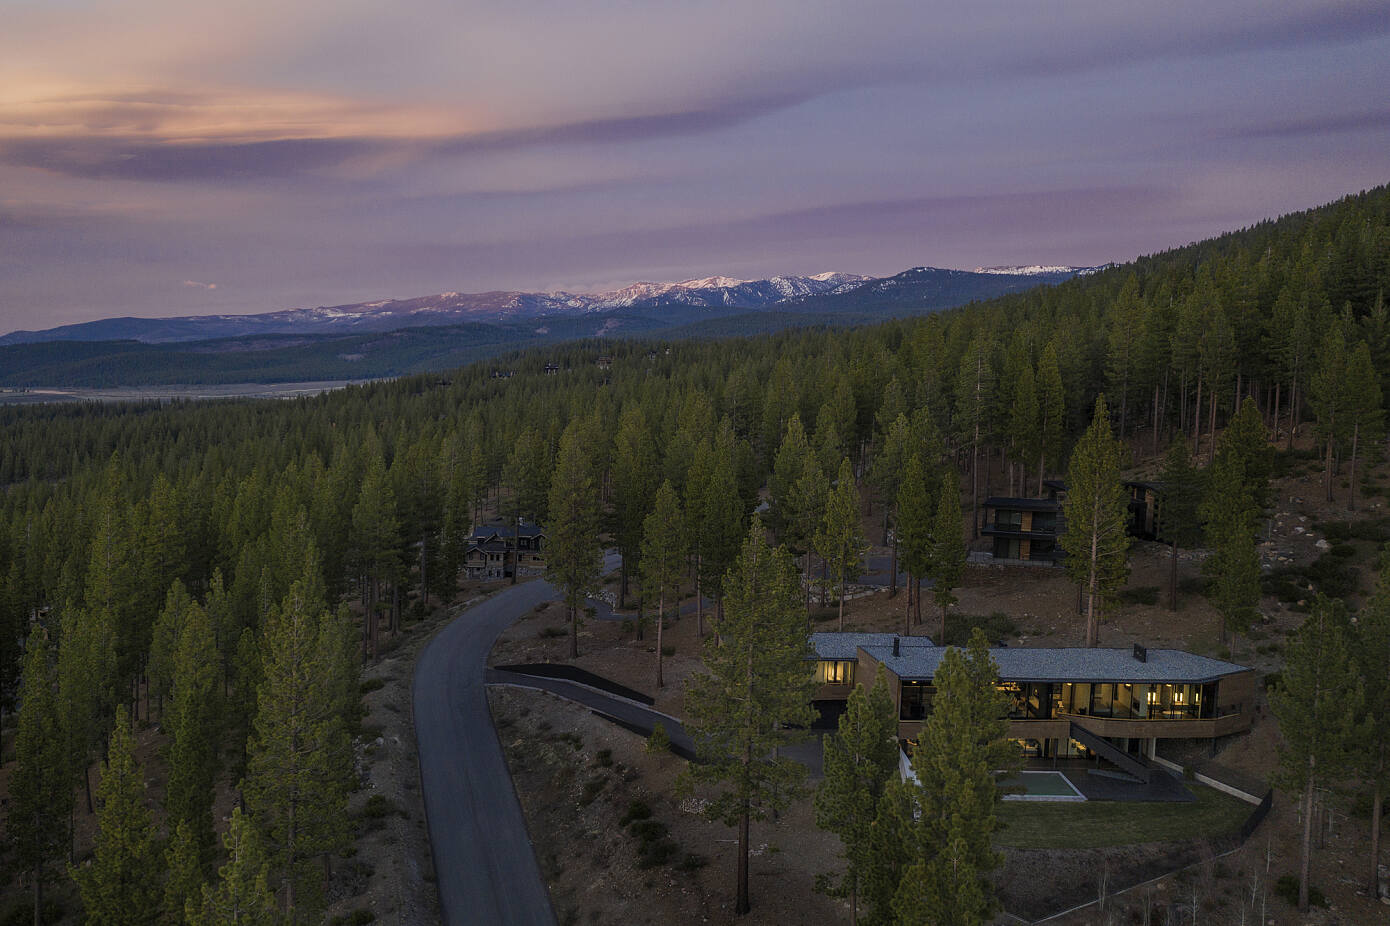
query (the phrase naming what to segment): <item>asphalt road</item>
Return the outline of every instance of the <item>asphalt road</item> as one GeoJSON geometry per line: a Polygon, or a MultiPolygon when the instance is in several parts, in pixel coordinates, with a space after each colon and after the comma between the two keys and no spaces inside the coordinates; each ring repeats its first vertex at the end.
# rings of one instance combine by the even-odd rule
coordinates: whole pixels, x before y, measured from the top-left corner
{"type": "MultiPolygon", "coordinates": [[[[422,788],[443,920],[449,926],[478,924],[555,926],[555,918],[488,708],[485,690],[486,658],[499,634],[535,605],[560,597],[551,584],[538,580],[506,588],[488,600],[461,613],[426,646],[417,664],[413,684],[413,703],[422,788]]],[[[613,569],[618,559],[610,555],[606,566],[613,569]]]]}
{"type": "Polygon", "coordinates": [[[424,801],[444,924],[529,924],[554,926],[555,918],[487,705],[484,680],[486,657],[498,635],[531,607],[557,597],[554,587],[540,580],[511,587],[459,615],[429,643],[417,663],[413,687],[414,714],[424,801]]]}

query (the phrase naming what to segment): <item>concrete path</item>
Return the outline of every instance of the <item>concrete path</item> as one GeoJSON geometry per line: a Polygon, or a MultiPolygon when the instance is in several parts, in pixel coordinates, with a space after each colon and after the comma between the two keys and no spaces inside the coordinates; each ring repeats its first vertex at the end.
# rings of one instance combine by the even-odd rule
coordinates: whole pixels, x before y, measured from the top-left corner
{"type": "Polygon", "coordinates": [[[693,742],[679,720],[634,701],[574,681],[529,675],[502,670],[487,669],[486,683],[529,688],[546,691],[583,705],[600,715],[642,735],[649,735],[657,721],[662,724],[672,744],[672,751],[688,759],[694,759],[693,742]]]}

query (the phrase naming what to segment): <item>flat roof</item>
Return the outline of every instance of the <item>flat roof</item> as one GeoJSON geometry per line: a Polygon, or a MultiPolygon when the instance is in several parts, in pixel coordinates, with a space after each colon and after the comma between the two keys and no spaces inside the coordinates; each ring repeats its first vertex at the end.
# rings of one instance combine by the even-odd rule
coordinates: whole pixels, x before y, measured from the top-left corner
{"type": "MultiPolygon", "coordinates": [[[[1036,682],[1207,683],[1229,675],[1250,671],[1248,667],[1179,650],[1148,649],[1146,662],[1135,660],[1132,649],[1086,648],[1003,648],[990,648],[990,654],[998,667],[1001,681],[1036,682]]],[[[919,646],[900,648],[900,656],[894,657],[890,639],[887,645],[872,643],[860,648],[902,679],[923,680],[932,678],[947,647],[919,646]]]]}
{"type": "Polygon", "coordinates": [[[934,646],[930,638],[923,636],[908,636],[892,633],[848,632],[818,632],[810,634],[810,641],[815,651],[816,658],[822,660],[858,660],[857,651],[859,647],[883,646],[891,654],[893,638],[899,638],[901,647],[934,646]]]}

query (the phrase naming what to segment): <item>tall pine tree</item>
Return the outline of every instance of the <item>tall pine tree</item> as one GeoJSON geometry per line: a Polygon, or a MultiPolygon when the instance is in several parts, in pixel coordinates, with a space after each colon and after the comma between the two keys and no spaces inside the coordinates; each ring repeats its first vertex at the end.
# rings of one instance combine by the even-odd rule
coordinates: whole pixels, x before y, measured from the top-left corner
{"type": "Polygon", "coordinates": [[[71,870],[81,896],[87,922],[101,926],[143,926],[154,921],[158,910],[157,886],[162,862],[155,846],[151,815],[145,803],[145,776],[134,755],[135,745],[124,706],[118,706],[106,761],[103,765],[98,790],[97,830],[91,865],[71,870]]]}
{"type": "Polygon", "coordinates": [[[1127,552],[1130,541],[1127,531],[1127,497],[1120,479],[1122,448],[1111,432],[1104,396],[1098,396],[1091,424],[1074,449],[1068,472],[1067,495],[1063,508],[1066,529],[1060,543],[1067,554],[1065,562],[1069,577],[1080,587],[1086,619],[1086,646],[1098,646],[1098,626],[1107,602],[1112,599],[1128,574],[1127,552]]]}
{"type": "Polygon", "coordinates": [[[1298,904],[1300,911],[1308,911],[1314,799],[1317,790],[1345,776],[1354,743],[1358,737],[1363,688],[1354,664],[1344,604],[1319,596],[1307,620],[1289,642],[1279,683],[1271,693],[1271,706],[1278,721],[1284,744],[1280,750],[1278,783],[1285,789],[1299,795],[1303,805],[1298,904]]]}
{"type": "Polygon", "coordinates": [[[850,461],[846,458],[841,461],[836,482],[830,493],[820,528],[815,539],[815,546],[836,580],[839,592],[839,630],[844,631],[845,588],[847,581],[858,576],[868,544],[863,534],[860,516],[860,497],[850,461]]]}
{"type": "Polygon", "coordinates": [[[588,595],[597,590],[602,575],[603,559],[599,534],[600,520],[599,494],[592,460],[588,422],[576,418],[564,431],[550,488],[549,504],[550,522],[546,534],[546,577],[561,590],[571,630],[570,656],[577,657],[579,612],[588,595]]]}
{"type": "Polygon", "coordinates": [[[777,748],[802,738],[796,728],[807,728],[813,719],[811,653],[805,632],[795,567],[788,553],[767,543],[761,522],[755,517],[741,552],[725,581],[727,601],[718,636],[707,638],[704,649],[705,672],[690,678],[686,692],[687,727],[702,762],[688,766],[685,784],[706,783],[718,788],[705,810],[706,816],[738,829],[736,914],[749,912],[748,872],[750,820],[762,820],[786,806],[799,791],[806,769],[792,759],[777,755],[777,748]]]}
{"type": "Polygon", "coordinates": [[[839,721],[837,734],[824,740],[824,778],[816,790],[814,802],[818,826],[839,835],[846,864],[844,875],[830,892],[837,896],[848,896],[851,904],[851,924],[857,923],[859,890],[865,874],[873,865],[872,829],[887,783],[897,776],[899,751],[897,738],[898,718],[884,671],[881,666],[871,688],[866,689],[862,683],[853,688],[839,721]]]}

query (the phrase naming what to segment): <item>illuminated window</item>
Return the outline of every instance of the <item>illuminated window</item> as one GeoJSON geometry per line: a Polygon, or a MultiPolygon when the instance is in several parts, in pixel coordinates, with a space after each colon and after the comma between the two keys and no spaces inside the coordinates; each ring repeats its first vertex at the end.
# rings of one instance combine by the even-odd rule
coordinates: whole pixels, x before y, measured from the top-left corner
{"type": "Polygon", "coordinates": [[[853,662],[841,660],[820,660],[817,667],[817,682],[823,684],[850,684],[853,679],[853,662]]]}

